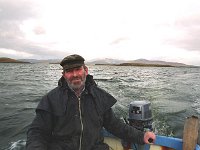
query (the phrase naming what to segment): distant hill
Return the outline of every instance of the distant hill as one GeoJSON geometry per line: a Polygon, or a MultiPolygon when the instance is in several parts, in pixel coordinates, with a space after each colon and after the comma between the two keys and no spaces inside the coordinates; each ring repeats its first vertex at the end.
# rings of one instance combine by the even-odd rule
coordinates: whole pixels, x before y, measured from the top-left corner
{"type": "Polygon", "coordinates": [[[24,61],[32,63],[60,63],[61,60],[59,59],[49,59],[45,60],[31,59],[17,59],[20,61],[24,61]]]}
{"type": "Polygon", "coordinates": [[[129,63],[133,63],[146,64],[153,64],[162,65],[177,66],[188,66],[185,64],[176,62],[172,62],[160,61],[155,61],[143,59],[136,59],[138,60],[130,61],[129,62],[129,63]]]}
{"type": "MultiPolygon", "coordinates": [[[[95,59],[88,61],[84,62],[88,65],[109,65],[126,66],[137,66],[162,67],[199,67],[197,66],[193,66],[177,62],[168,62],[164,61],[150,60],[145,59],[129,60],[122,60],[106,58],[104,59],[95,59]]],[[[2,57],[1,59],[0,57],[0,63],[42,63],[59,64],[61,61],[61,59],[49,59],[45,60],[29,59],[19,59],[17,60],[9,58],[2,57]]]]}
{"type": "Polygon", "coordinates": [[[121,63],[123,64],[118,64],[115,66],[134,66],[147,67],[174,67],[176,66],[168,65],[154,64],[150,64],[136,63],[121,63]]]}
{"type": "Polygon", "coordinates": [[[0,58],[0,63],[29,63],[31,62],[21,61],[9,58],[3,57],[0,58]]]}
{"type": "Polygon", "coordinates": [[[106,58],[104,59],[100,59],[92,60],[85,62],[88,64],[117,64],[124,63],[127,61],[115,59],[106,58]]]}
{"type": "Polygon", "coordinates": [[[110,65],[127,66],[139,66],[160,67],[195,67],[193,66],[187,65],[182,63],[174,62],[158,61],[148,60],[144,59],[130,60],[126,61],[126,60],[107,59],[97,59],[99,60],[94,60],[89,62],[89,64],[102,65],[110,65]]]}

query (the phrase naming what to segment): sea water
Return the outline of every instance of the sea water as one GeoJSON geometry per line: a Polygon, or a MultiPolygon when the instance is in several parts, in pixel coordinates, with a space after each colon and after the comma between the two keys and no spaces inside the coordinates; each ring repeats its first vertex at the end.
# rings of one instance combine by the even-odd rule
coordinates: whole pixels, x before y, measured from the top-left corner
{"type": "MultiPolygon", "coordinates": [[[[158,134],[163,135],[167,135],[181,138],[186,117],[193,115],[200,117],[200,68],[174,67],[144,67],[122,66],[88,65],[89,73],[93,76],[99,87],[103,88],[117,99],[117,103],[112,107],[119,118],[123,118],[128,117],[128,109],[130,102],[137,100],[147,100],[151,102],[155,131],[158,134]]],[[[26,64],[4,63],[0,63],[0,149],[5,150],[24,150],[26,141],[26,132],[35,115],[35,110],[42,96],[52,89],[57,86],[57,82],[62,75],[62,68],[57,64],[26,64]]]]}

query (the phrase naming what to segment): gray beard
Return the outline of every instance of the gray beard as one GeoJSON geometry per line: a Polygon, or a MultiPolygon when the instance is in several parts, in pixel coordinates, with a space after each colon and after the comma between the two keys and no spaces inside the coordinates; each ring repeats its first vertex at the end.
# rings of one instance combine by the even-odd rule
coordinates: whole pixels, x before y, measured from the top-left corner
{"type": "Polygon", "coordinates": [[[82,89],[85,85],[85,82],[83,80],[80,85],[71,84],[67,81],[69,87],[75,91],[82,89]]]}
{"type": "Polygon", "coordinates": [[[85,76],[82,82],[81,80],[81,84],[77,85],[78,84],[72,84],[67,80],[66,80],[68,84],[68,85],[72,90],[77,91],[84,89],[86,80],[86,78],[85,76]]]}

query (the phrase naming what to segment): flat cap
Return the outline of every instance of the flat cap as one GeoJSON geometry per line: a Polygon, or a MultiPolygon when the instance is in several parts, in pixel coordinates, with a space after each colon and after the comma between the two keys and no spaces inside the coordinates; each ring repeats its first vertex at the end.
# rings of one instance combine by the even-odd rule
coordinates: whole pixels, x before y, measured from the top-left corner
{"type": "Polygon", "coordinates": [[[70,55],[64,58],[60,63],[60,64],[63,68],[63,70],[66,70],[79,67],[83,66],[84,64],[85,59],[81,56],[76,54],[72,54],[74,55],[70,55]]]}

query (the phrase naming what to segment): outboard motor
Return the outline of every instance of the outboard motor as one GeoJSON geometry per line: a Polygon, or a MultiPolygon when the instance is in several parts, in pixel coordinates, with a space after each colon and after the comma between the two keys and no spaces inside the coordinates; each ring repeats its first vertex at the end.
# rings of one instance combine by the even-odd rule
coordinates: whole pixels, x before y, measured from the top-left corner
{"type": "Polygon", "coordinates": [[[134,101],[130,103],[129,110],[129,115],[128,122],[129,120],[129,125],[133,126],[138,129],[142,131],[148,131],[146,130],[152,131],[152,121],[153,119],[151,109],[151,105],[149,101],[134,101]]]}
{"type": "MultiPolygon", "coordinates": [[[[153,120],[151,108],[151,104],[150,101],[146,101],[147,100],[143,101],[134,101],[130,103],[129,109],[129,113],[128,120],[126,118],[125,121],[126,123],[138,129],[138,130],[145,131],[151,131],[153,130],[152,126],[153,120]]],[[[124,150],[127,150],[132,148],[133,150],[137,150],[142,149],[141,146],[140,146],[136,144],[130,143],[123,141],[122,140],[122,144],[124,148],[124,150]],[[134,147],[130,147],[133,145],[134,145],[134,147]]]]}

